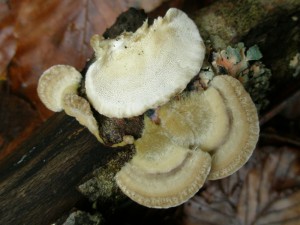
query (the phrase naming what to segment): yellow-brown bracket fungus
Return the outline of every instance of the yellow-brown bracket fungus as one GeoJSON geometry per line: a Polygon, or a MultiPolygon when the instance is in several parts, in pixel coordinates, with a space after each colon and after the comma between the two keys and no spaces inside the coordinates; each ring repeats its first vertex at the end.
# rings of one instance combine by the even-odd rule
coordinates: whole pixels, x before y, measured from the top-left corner
{"type": "Polygon", "coordinates": [[[86,75],[85,85],[87,97],[95,109],[100,113],[108,117],[119,118],[127,118],[143,114],[146,110],[159,106],[169,101],[172,96],[181,92],[195,75],[199,72],[202,65],[205,54],[205,46],[197,28],[193,21],[183,12],[171,7],[163,18],[160,17],[154,20],[153,24],[149,27],[147,20],[135,33],[129,32],[125,32],[114,39],[105,39],[97,35],[93,36],[91,40],[91,44],[95,52],[96,60],[89,68],[86,75]]]}
{"type": "Polygon", "coordinates": [[[206,179],[220,179],[230,175],[235,172],[247,162],[253,151],[257,142],[259,133],[259,126],[257,112],[254,104],[242,85],[237,79],[227,76],[217,76],[210,82],[207,90],[195,91],[183,94],[177,98],[160,107],[157,112],[160,121],[159,126],[145,116],[145,127],[141,138],[135,141],[136,153],[130,162],[126,164],[116,176],[117,183],[124,193],[136,202],[149,207],[162,208],[172,207],[182,203],[195,194],[202,186],[206,179]]]}
{"type": "Polygon", "coordinates": [[[224,99],[231,121],[229,132],[225,142],[216,149],[212,157],[212,167],[208,179],[212,180],[219,179],[230,175],[242,167],[248,160],[252,154],[258,140],[259,134],[259,122],[256,108],[249,94],[245,90],[241,83],[236,79],[230,76],[222,75],[224,76],[217,76],[212,80],[211,85],[219,91],[224,99]]]}
{"type": "Polygon", "coordinates": [[[66,65],[56,65],[51,67],[42,74],[39,80],[37,91],[40,98],[47,108],[53,111],[57,112],[65,110],[66,114],[76,118],[78,122],[82,125],[87,127],[92,134],[102,143],[104,142],[99,135],[98,126],[97,122],[94,117],[88,101],[85,99],[77,95],[77,90],[81,82],[82,76],[76,69],[70,66],[66,65]]]}
{"type": "Polygon", "coordinates": [[[198,149],[192,150],[183,147],[171,142],[169,138],[162,133],[157,125],[146,119],[145,124],[145,132],[142,138],[138,140],[135,144],[137,152],[131,161],[126,164],[116,175],[116,181],[118,185],[125,194],[133,200],[147,207],[160,208],[167,208],[179,205],[191,198],[203,185],[210,170],[211,158],[209,154],[198,149]],[[156,129],[152,127],[157,126],[156,129]]]}

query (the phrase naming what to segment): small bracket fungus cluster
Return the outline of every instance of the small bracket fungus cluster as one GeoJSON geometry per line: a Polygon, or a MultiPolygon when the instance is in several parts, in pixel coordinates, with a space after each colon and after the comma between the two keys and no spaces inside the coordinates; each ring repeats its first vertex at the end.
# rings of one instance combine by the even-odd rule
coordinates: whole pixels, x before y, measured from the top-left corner
{"type": "MultiPolygon", "coordinates": [[[[118,185],[125,194],[135,201],[148,207],[165,208],[176,206],[186,201],[198,191],[207,179],[212,180],[218,179],[228,176],[236,171],[247,162],[253,151],[257,142],[259,131],[257,111],[251,98],[239,81],[231,76],[215,76],[211,70],[205,76],[205,89],[199,88],[190,92],[182,92],[186,87],[200,71],[205,55],[205,46],[197,28],[193,21],[182,11],[173,8],[168,10],[165,16],[157,18],[150,27],[147,21],[135,32],[125,32],[114,39],[105,39],[97,35],[92,37],[91,44],[95,52],[95,60],[88,69],[84,77],[72,67],[63,65],[54,66],[44,72],[40,79],[38,87],[38,93],[45,106],[54,111],[65,110],[66,114],[75,117],[81,124],[85,126],[103,143],[99,133],[100,123],[93,117],[96,112],[106,117],[119,119],[130,118],[144,114],[144,127],[141,138],[135,140],[130,134],[123,136],[123,141],[112,147],[133,144],[136,151],[132,159],[122,167],[115,177],[118,185]],[[78,93],[79,84],[85,85],[86,94],[78,93]],[[151,108],[155,113],[156,119],[151,118],[147,113],[151,108]]],[[[200,76],[200,84],[204,82],[200,76]]]]}
{"type": "Polygon", "coordinates": [[[211,81],[207,90],[187,93],[179,99],[175,99],[159,108],[157,114],[160,122],[158,125],[145,116],[144,134],[134,143],[137,151],[132,160],[126,164],[116,176],[117,183],[124,193],[137,202],[148,207],[163,208],[175,206],[184,202],[194,195],[202,186],[206,179],[212,180],[224,178],[235,172],[247,162],[255,147],[258,139],[259,129],[258,118],[255,106],[249,95],[238,80],[229,76],[217,76],[211,81]]]}
{"type": "Polygon", "coordinates": [[[98,125],[93,115],[89,102],[84,98],[79,96],[77,91],[80,85],[81,80],[82,76],[76,69],[70,66],[66,65],[56,65],[51,67],[42,74],[39,80],[37,91],[39,96],[41,100],[47,108],[55,112],[58,112],[63,110],[69,115],[76,118],[81,125],[86,126],[93,135],[101,142],[103,142],[100,137],[98,129],[98,125]]]}

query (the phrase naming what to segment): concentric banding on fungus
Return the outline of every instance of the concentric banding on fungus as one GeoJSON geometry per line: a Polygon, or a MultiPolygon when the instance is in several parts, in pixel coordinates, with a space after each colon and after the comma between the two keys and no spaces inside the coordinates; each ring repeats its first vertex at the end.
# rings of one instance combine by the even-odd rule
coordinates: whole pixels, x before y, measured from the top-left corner
{"type": "Polygon", "coordinates": [[[193,21],[183,12],[177,9],[172,8],[167,11],[166,15],[162,18],[160,17],[153,21],[153,25],[148,26],[147,20],[135,33],[126,32],[114,39],[109,39],[105,40],[101,37],[95,35],[91,40],[91,44],[95,51],[97,59],[89,68],[86,75],[85,86],[88,99],[96,110],[107,117],[124,118],[140,115],[150,108],[154,108],[167,102],[173,96],[183,90],[190,81],[200,70],[205,54],[205,46],[197,28],[193,21]]]}
{"type": "Polygon", "coordinates": [[[46,70],[41,76],[39,80],[37,89],[38,95],[41,100],[46,107],[54,112],[58,112],[63,110],[63,99],[66,94],[71,93],[76,94],[81,81],[82,75],[74,67],[66,65],[55,65],[46,70]]]}
{"type": "Polygon", "coordinates": [[[213,180],[223,178],[232,174],[242,167],[248,160],[252,154],[258,140],[259,134],[259,122],[256,108],[249,94],[245,90],[241,83],[236,79],[232,77],[224,75],[225,76],[216,76],[212,81],[210,85],[217,89],[221,94],[224,99],[227,109],[231,115],[231,123],[229,133],[225,143],[218,147],[212,157],[212,167],[208,179],[213,180]]]}
{"type": "Polygon", "coordinates": [[[202,150],[209,151],[213,151],[225,141],[229,128],[229,117],[223,99],[217,90],[210,86],[206,91],[201,91],[193,92],[179,100],[175,100],[161,107],[158,112],[162,128],[172,140],[180,145],[188,147],[191,146],[199,146],[202,150]]]}
{"type": "MultiPolygon", "coordinates": [[[[203,185],[210,170],[211,158],[208,153],[198,150],[192,151],[194,150],[185,149],[188,153],[183,163],[178,167],[166,173],[146,173],[137,166],[134,165],[130,162],[125,165],[116,175],[116,180],[118,185],[121,189],[128,197],[142,205],[154,208],[167,208],[179,205],[183,203],[193,196],[203,185]]],[[[164,163],[162,160],[160,163],[164,163]]]]}
{"type": "Polygon", "coordinates": [[[186,201],[196,193],[202,186],[210,170],[211,158],[209,154],[198,149],[192,150],[175,144],[161,132],[160,127],[156,125],[145,116],[145,129],[142,137],[135,142],[136,152],[132,160],[127,163],[117,174],[116,179],[118,185],[125,194],[133,200],[147,207],[162,208],[167,208],[179,205],[186,201]]]}
{"type": "Polygon", "coordinates": [[[152,123],[146,116],[145,121],[146,133],[143,134],[142,138],[138,139],[134,144],[135,144],[136,153],[132,159],[131,162],[132,165],[137,167],[146,173],[152,174],[159,173],[166,173],[180,166],[183,162],[187,156],[188,152],[186,149],[172,143],[168,137],[164,134],[160,132],[159,126],[152,123]],[[148,126],[153,126],[155,131],[154,133],[148,126]]]}

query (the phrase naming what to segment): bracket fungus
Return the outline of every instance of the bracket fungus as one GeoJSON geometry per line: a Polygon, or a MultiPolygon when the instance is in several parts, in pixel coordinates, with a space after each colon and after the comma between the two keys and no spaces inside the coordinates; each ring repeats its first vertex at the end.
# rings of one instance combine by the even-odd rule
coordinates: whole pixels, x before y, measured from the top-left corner
{"type": "Polygon", "coordinates": [[[77,89],[79,88],[82,76],[76,69],[70,66],[66,65],[56,65],[51,67],[42,74],[39,80],[37,91],[39,97],[46,107],[51,110],[57,112],[64,110],[66,114],[70,116],[75,117],[78,122],[82,125],[87,127],[92,134],[102,143],[104,143],[99,134],[98,126],[97,122],[94,117],[88,101],[82,97],[77,94],[77,89]]]}
{"type": "Polygon", "coordinates": [[[142,137],[135,141],[136,155],[116,174],[116,182],[125,194],[135,201],[148,207],[165,208],[176,206],[186,201],[200,189],[206,179],[214,180],[228,176],[235,172],[247,162],[257,143],[259,132],[259,128],[257,112],[254,104],[240,82],[234,78],[226,75],[216,77],[211,81],[207,90],[197,91],[182,95],[179,99],[174,99],[158,109],[159,126],[145,116],[145,125],[142,137]]]}
{"type": "Polygon", "coordinates": [[[129,197],[140,204],[148,207],[159,208],[166,208],[181,204],[195,194],[203,185],[210,170],[211,158],[208,153],[198,150],[192,150],[178,145],[174,143],[161,132],[158,126],[154,124],[147,118],[145,121],[145,132],[142,137],[135,144],[137,152],[130,162],[125,165],[116,175],[116,182],[123,192],[129,197]]]}
{"type": "Polygon", "coordinates": [[[217,76],[211,81],[211,86],[217,89],[221,94],[227,107],[228,115],[230,118],[230,129],[224,143],[217,148],[212,156],[212,167],[208,178],[211,180],[219,179],[230,175],[242,167],[248,160],[252,154],[258,140],[259,134],[259,122],[256,108],[249,94],[245,90],[241,83],[237,79],[224,75],[222,76],[217,76]]]}
{"type": "Polygon", "coordinates": [[[228,132],[229,126],[229,119],[224,101],[220,93],[214,88],[210,87],[205,91],[192,92],[178,100],[174,100],[169,104],[162,106],[158,111],[158,116],[160,119],[161,125],[167,135],[177,143],[184,146],[198,146],[203,150],[211,151],[221,144],[228,132]]]}
{"type": "Polygon", "coordinates": [[[103,37],[96,35],[92,37],[91,44],[95,52],[96,60],[89,68],[86,74],[85,86],[88,99],[93,106],[99,113],[108,117],[121,118],[126,118],[141,115],[150,108],[154,108],[169,101],[172,96],[181,92],[195,75],[199,72],[202,65],[205,54],[205,46],[197,28],[193,21],[183,12],[171,7],[163,18],[159,17],[153,23],[150,27],[147,20],[135,33],[129,32],[125,32],[114,39],[104,39],[103,37]]]}
{"type": "Polygon", "coordinates": [[[46,107],[54,112],[58,112],[63,110],[63,99],[66,94],[76,94],[82,78],[82,76],[76,69],[71,66],[65,65],[55,65],[46,70],[40,77],[37,89],[38,95],[41,100],[46,107]]]}
{"type": "MultiPolygon", "coordinates": [[[[147,20],[136,32],[124,32],[115,39],[105,39],[97,35],[92,37],[91,44],[95,52],[95,60],[89,67],[85,75],[85,80],[81,82],[82,76],[75,68],[63,65],[54,66],[44,72],[39,80],[38,93],[43,103],[50,109],[57,112],[63,110],[69,115],[74,117],[94,134],[100,142],[105,143],[99,134],[99,130],[106,127],[93,116],[96,111],[103,117],[113,120],[123,120],[144,114],[144,128],[141,136],[135,140],[133,134],[123,135],[123,141],[114,144],[110,147],[116,147],[128,144],[133,144],[136,151],[132,159],[124,165],[115,177],[117,184],[124,193],[136,202],[149,207],[164,208],[176,206],[186,201],[200,189],[206,180],[220,179],[230,175],[235,172],[247,162],[257,144],[259,133],[259,127],[257,111],[251,98],[242,85],[237,79],[227,75],[220,75],[214,76],[212,71],[204,76],[205,80],[197,80],[198,84],[204,83],[205,91],[201,85],[195,90],[188,92],[182,92],[190,82],[200,71],[205,55],[205,46],[197,28],[193,21],[184,13],[178,9],[170,8],[163,18],[159,16],[150,27],[147,20]],[[85,94],[77,94],[80,84],[85,85],[85,94]],[[155,113],[155,121],[148,117],[149,109],[153,109],[155,113]]],[[[249,60],[254,58],[250,54],[257,54],[257,48],[253,48],[247,56],[249,60]]],[[[232,53],[238,53],[229,48],[232,53]]]]}

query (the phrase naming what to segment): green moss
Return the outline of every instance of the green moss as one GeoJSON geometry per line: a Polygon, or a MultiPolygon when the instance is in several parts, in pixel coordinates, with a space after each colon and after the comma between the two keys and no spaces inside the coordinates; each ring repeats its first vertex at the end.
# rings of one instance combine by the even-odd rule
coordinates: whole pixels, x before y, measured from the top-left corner
{"type": "MultiPolygon", "coordinates": [[[[84,195],[92,202],[94,202],[95,207],[101,207],[105,205],[116,205],[120,201],[124,199],[125,197],[118,187],[115,181],[115,175],[121,168],[132,156],[135,148],[131,145],[126,146],[126,150],[119,151],[117,155],[112,159],[104,166],[93,171],[93,177],[84,183],[79,186],[79,191],[84,195]]],[[[117,151],[117,149],[113,149],[112,151],[117,151]]]]}
{"type": "Polygon", "coordinates": [[[70,214],[70,215],[63,224],[64,225],[99,225],[104,224],[103,221],[104,221],[102,215],[100,214],[96,214],[92,215],[88,213],[81,211],[77,211],[70,214]]]}
{"type": "Polygon", "coordinates": [[[288,0],[284,1],[274,0],[270,0],[266,1],[262,0],[226,0],[222,1],[219,1],[206,8],[201,9],[194,14],[193,18],[199,29],[205,41],[211,40],[212,46],[216,49],[224,49],[226,46],[234,44],[241,40],[245,36],[247,35],[249,31],[259,25],[267,22],[267,20],[273,21],[275,16],[279,16],[287,11],[299,8],[300,6],[300,1],[296,0],[288,0]]]}

